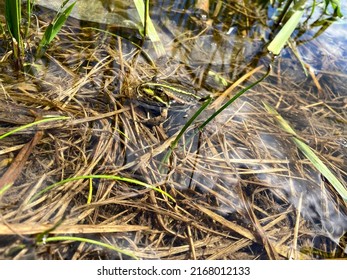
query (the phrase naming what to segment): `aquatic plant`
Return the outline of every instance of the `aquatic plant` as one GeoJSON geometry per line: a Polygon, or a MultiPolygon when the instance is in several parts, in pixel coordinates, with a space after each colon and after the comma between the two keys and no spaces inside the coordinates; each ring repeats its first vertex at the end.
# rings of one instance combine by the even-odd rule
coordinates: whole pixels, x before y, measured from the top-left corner
{"type": "Polygon", "coordinates": [[[7,28],[10,34],[12,42],[12,48],[15,60],[16,60],[18,66],[22,64],[22,60],[21,60],[24,54],[24,47],[22,38],[21,33],[20,25],[21,23],[21,0],[6,0],[5,3],[5,15],[7,28]]]}
{"type": "Polygon", "coordinates": [[[264,103],[264,106],[268,112],[274,115],[274,117],[282,129],[288,133],[292,136],[291,138],[295,144],[298,148],[313,165],[331,184],[344,200],[347,201],[347,189],[322,161],[315,153],[314,150],[301,140],[291,126],[282,117],[273,107],[266,103],[264,103]]]}
{"type": "Polygon", "coordinates": [[[300,21],[302,16],[304,12],[303,6],[301,6],[300,9],[295,10],[291,17],[289,19],[281,29],[274,39],[271,42],[268,47],[268,50],[274,54],[277,55],[280,53],[284,46],[295,29],[300,21]]]}
{"type": "Polygon", "coordinates": [[[116,246],[111,245],[104,242],[99,241],[88,238],[77,237],[71,236],[61,236],[47,237],[41,234],[38,236],[42,238],[37,238],[37,245],[41,245],[45,244],[49,242],[64,241],[79,242],[83,242],[101,247],[118,252],[119,253],[127,256],[133,259],[139,260],[137,259],[139,259],[136,255],[136,254],[130,251],[122,249],[116,246]]]}
{"type": "Polygon", "coordinates": [[[63,180],[52,185],[47,187],[35,195],[32,199],[33,200],[50,190],[56,187],[65,183],[77,180],[90,179],[104,179],[120,181],[128,182],[129,183],[139,185],[147,188],[152,189],[162,194],[168,198],[175,202],[175,199],[169,194],[161,189],[146,183],[132,178],[123,177],[121,176],[103,174],[101,175],[91,175],[79,176],[63,180]]]}
{"type": "MultiPolygon", "coordinates": [[[[49,75],[26,76],[25,85],[14,86],[5,80],[2,107],[1,146],[0,171],[11,168],[17,173],[0,188],[0,198],[6,223],[0,223],[0,232],[5,238],[5,246],[0,247],[0,254],[8,258],[69,258],[98,259],[119,257],[152,259],[156,258],[227,259],[232,258],[311,259],[317,256],[310,242],[327,224],[325,220],[334,220],[334,215],[345,209],[342,199],[331,187],[328,173],[318,172],[313,164],[320,163],[314,156],[308,161],[311,148],[323,162],[337,162],[336,166],[329,163],[329,169],[338,171],[339,155],[320,150],[321,146],[329,150],[338,150],[335,131],[340,132],[340,126],[321,129],[324,133],[312,136],[309,130],[302,131],[292,119],[287,119],[295,126],[296,134],[280,130],[273,120],[278,120],[277,114],[259,108],[259,100],[275,105],[280,113],[288,112],[303,119],[302,108],[306,108],[308,118],[311,111],[331,117],[331,111],[339,108],[311,103],[297,94],[285,93],[283,88],[291,90],[283,73],[287,69],[274,66],[271,74],[266,60],[229,76],[228,67],[213,72],[221,86],[218,92],[208,91],[209,96],[198,100],[196,105],[182,106],[172,103],[169,116],[162,123],[152,126],[144,121],[156,116],[160,109],[136,100],[135,87],[139,81],[146,81],[163,68],[146,48],[133,44],[129,49],[114,29],[103,30],[84,26],[65,30],[64,35],[54,42],[51,52],[58,55],[47,60],[52,65],[62,66],[49,75]],[[51,125],[34,122],[40,114],[36,107],[48,111],[51,125]],[[24,141],[41,131],[42,137],[21,148],[24,141]],[[17,123],[12,123],[13,112],[25,117],[17,123]],[[53,117],[62,114],[70,116],[68,123],[53,117]],[[8,110],[7,102],[16,102],[17,110],[8,110]],[[28,157],[12,157],[17,152],[28,157]],[[141,53],[147,60],[137,60],[141,53]],[[311,147],[299,141],[304,138],[311,147]],[[311,250],[303,251],[302,243],[311,250]],[[12,163],[21,162],[21,166],[12,163]]],[[[180,67],[169,72],[174,88],[176,79],[196,77],[186,61],[180,61],[180,67]]],[[[182,34],[186,48],[196,33],[182,34]]],[[[277,34],[283,25],[273,27],[273,35],[277,34]]],[[[334,253],[321,258],[346,256],[334,253]]],[[[284,25],[291,19],[290,15],[283,20],[284,25]]],[[[235,68],[242,66],[230,59],[235,68]]],[[[222,48],[223,51],[234,52],[232,48],[222,48]]],[[[189,80],[188,86],[200,84],[189,80]]],[[[340,120],[346,121],[342,109],[340,120]]],[[[314,92],[314,84],[307,83],[310,88],[314,92]]],[[[259,18],[267,19],[265,11],[259,18]]],[[[339,221],[333,221],[332,226],[338,225],[339,221]]],[[[249,14],[249,27],[253,24],[249,14]]],[[[335,242],[340,236],[334,233],[335,242]]]]}
{"type": "Polygon", "coordinates": [[[144,40],[148,35],[148,37],[151,41],[156,52],[158,56],[159,57],[165,55],[165,49],[153,24],[149,16],[149,1],[147,0],[145,2],[145,4],[143,0],[134,0],[134,3],[139,16],[143,25],[143,34],[144,40]]]}
{"type": "MultiPolygon", "coordinates": [[[[18,68],[21,69],[24,63],[24,40],[25,40],[29,30],[31,22],[31,17],[33,2],[29,0],[27,2],[27,8],[28,18],[27,22],[25,26],[25,32],[23,33],[21,29],[23,28],[22,23],[22,12],[21,8],[22,2],[21,0],[5,0],[5,16],[7,29],[11,37],[13,54],[18,68]]],[[[41,57],[44,53],[48,45],[50,44],[62,27],[70,14],[76,2],[76,1],[71,4],[67,6],[69,0],[65,0],[61,6],[61,12],[58,13],[53,20],[46,29],[37,49],[36,58],[41,57]]]]}
{"type": "Polygon", "coordinates": [[[61,29],[64,24],[69,16],[73,8],[76,3],[76,1],[71,4],[67,7],[65,9],[65,7],[69,1],[70,0],[65,0],[67,1],[64,1],[61,7],[61,11],[57,13],[55,17],[51,23],[49,25],[45,31],[45,32],[39,44],[39,45],[36,56],[37,58],[42,56],[50,43],[51,43],[61,29]]]}
{"type": "MultiPolygon", "coordinates": [[[[278,32],[275,37],[268,46],[268,50],[277,56],[279,54],[290,37],[295,29],[296,29],[302,18],[302,16],[307,5],[307,1],[303,0],[296,2],[292,0],[285,1],[285,3],[277,22],[277,26],[282,26],[278,32]]],[[[324,6],[323,12],[318,18],[319,21],[323,16],[323,15],[328,14],[328,9],[330,5],[333,10],[331,14],[334,17],[342,17],[341,6],[340,0],[324,0],[323,4],[324,6]]],[[[313,15],[315,9],[319,3],[317,1],[313,1],[312,6],[308,7],[311,11],[309,18],[313,15]]],[[[325,21],[324,20],[320,22],[321,26],[325,21]]]]}

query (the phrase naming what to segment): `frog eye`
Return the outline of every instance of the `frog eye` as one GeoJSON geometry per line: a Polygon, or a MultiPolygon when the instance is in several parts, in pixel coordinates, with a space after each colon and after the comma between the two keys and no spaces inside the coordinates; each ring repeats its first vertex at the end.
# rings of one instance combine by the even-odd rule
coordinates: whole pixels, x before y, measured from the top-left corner
{"type": "Polygon", "coordinates": [[[165,93],[165,90],[161,87],[156,87],[156,89],[155,90],[157,94],[161,94],[165,93]]]}
{"type": "Polygon", "coordinates": [[[159,82],[159,78],[157,76],[153,76],[151,80],[152,82],[157,83],[159,82]]]}

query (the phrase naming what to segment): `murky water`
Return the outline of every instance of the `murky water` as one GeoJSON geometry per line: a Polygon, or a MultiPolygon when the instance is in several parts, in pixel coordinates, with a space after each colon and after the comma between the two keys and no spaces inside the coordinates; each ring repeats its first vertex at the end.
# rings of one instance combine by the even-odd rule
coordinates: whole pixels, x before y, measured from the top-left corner
{"type": "MultiPolygon", "coordinates": [[[[312,25],[316,20],[313,16],[304,32],[296,34],[294,47],[285,49],[273,62],[273,70],[268,78],[245,94],[213,120],[201,133],[195,129],[232,95],[261,76],[272,59],[266,50],[274,24],[273,17],[277,7],[252,8],[226,1],[211,1],[208,17],[196,8],[194,1],[151,1],[151,15],[165,53],[160,55],[149,40],[144,42],[140,51],[128,38],[139,44],[139,19],[132,4],[123,7],[97,2],[97,9],[103,9],[109,18],[119,13],[123,16],[108,25],[95,17],[70,20],[43,59],[30,66],[26,76],[11,76],[11,67],[7,61],[2,61],[1,81],[3,100],[40,109],[45,115],[60,114],[72,116],[74,121],[66,125],[61,124],[48,130],[27,168],[14,184],[18,189],[8,191],[1,201],[2,215],[8,223],[53,223],[62,217],[70,224],[148,225],[147,231],[125,231],[119,234],[94,233],[92,238],[103,239],[122,248],[130,249],[141,258],[232,258],[269,258],[270,253],[264,249],[266,239],[274,253],[282,258],[317,258],[340,257],[333,252],[346,250],[340,240],[347,230],[346,205],[326,180],[295,146],[290,137],[278,127],[273,117],[265,111],[263,101],[271,103],[299,134],[320,156],[345,186],[347,151],[346,114],[347,94],[344,88],[347,75],[346,20],[336,21],[318,36],[319,28],[312,25]],[[192,105],[173,104],[162,121],[149,123],[147,119],[160,118],[164,107],[137,98],[136,86],[154,77],[195,89],[198,93],[210,95],[216,100],[188,129],[162,170],[162,161],[169,148],[169,143],[203,103],[192,105]],[[141,180],[159,187],[176,198],[176,207],[165,197],[133,186],[95,180],[92,204],[86,205],[87,183],[71,183],[68,188],[53,190],[40,201],[47,208],[28,202],[30,197],[22,199],[17,193],[35,192],[60,180],[85,174],[114,174],[141,180]],[[250,71],[261,65],[265,66],[228,93],[229,87],[250,71]],[[252,243],[238,250],[233,247],[235,239],[252,243]],[[234,224],[244,228],[246,233],[237,228],[234,224]],[[64,206],[56,202],[66,200],[64,206]],[[125,19],[127,12],[133,16],[125,19]]],[[[75,246],[65,250],[63,258],[119,258],[108,252],[90,249],[82,257],[75,246]]],[[[20,138],[1,140],[1,162],[14,157],[9,151],[11,146],[24,144],[33,134],[29,131],[20,138]]],[[[56,258],[61,253],[58,245],[52,245],[50,255],[41,247],[21,252],[23,256],[32,253],[28,258],[56,258]]],[[[0,107],[1,129],[6,130],[8,125],[32,122],[35,118],[24,108],[25,119],[12,122],[4,107],[0,107]]],[[[55,14],[40,8],[40,19],[55,14]]],[[[347,7],[345,2],[343,12],[347,15],[347,7]]]]}

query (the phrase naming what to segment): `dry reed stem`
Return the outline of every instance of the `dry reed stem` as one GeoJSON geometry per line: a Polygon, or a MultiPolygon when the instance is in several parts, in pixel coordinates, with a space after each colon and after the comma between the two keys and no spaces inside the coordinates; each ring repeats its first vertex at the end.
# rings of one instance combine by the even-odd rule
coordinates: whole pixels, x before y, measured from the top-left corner
{"type": "MultiPolygon", "coordinates": [[[[127,232],[144,230],[149,232],[150,228],[146,226],[118,225],[60,225],[59,227],[51,231],[50,230],[50,234],[79,234],[102,233],[127,232]]],[[[53,224],[47,225],[27,224],[21,223],[19,224],[8,224],[6,225],[0,224],[0,231],[1,235],[9,235],[13,234],[26,235],[38,234],[47,230],[53,227],[53,224]]]]}

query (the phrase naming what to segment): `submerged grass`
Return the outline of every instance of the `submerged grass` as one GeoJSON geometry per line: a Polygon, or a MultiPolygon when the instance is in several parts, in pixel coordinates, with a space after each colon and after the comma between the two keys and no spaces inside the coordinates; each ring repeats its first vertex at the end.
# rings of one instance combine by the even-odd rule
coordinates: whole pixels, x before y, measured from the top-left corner
{"type": "Polygon", "coordinates": [[[112,250],[123,255],[125,255],[134,259],[137,260],[139,259],[135,254],[127,250],[122,249],[115,246],[91,239],[87,238],[68,236],[56,236],[52,237],[44,237],[41,242],[36,243],[39,245],[42,244],[46,244],[52,242],[63,241],[82,242],[94,245],[105,248],[109,250],[112,250]]]}
{"type": "Polygon", "coordinates": [[[44,189],[35,195],[33,196],[32,201],[35,200],[42,195],[55,187],[71,181],[87,179],[91,180],[94,179],[101,179],[112,180],[128,182],[128,183],[133,184],[139,185],[147,188],[152,189],[162,194],[168,198],[175,202],[175,200],[171,195],[164,191],[159,188],[153,186],[144,182],[135,179],[123,177],[122,176],[110,175],[83,175],[85,176],[80,176],[66,179],[49,186],[44,189]]]}
{"type": "Polygon", "coordinates": [[[0,140],[5,138],[13,134],[17,133],[21,131],[38,125],[43,123],[57,121],[62,120],[66,120],[70,119],[70,117],[60,116],[56,117],[46,117],[44,118],[22,126],[20,126],[1,135],[0,136],[0,140]]]}
{"type": "MultiPolygon", "coordinates": [[[[224,110],[228,107],[239,98],[246,92],[254,87],[268,77],[272,68],[270,64],[266,73],[260,78],[258,80],[242,89],[226,102],[221,107],[217,109],[217,111],[210,115],[202,124],[198,126],[197,132],[190,137],[190,140],[192,140],[196,133],[200,132],[212,121],[219,115],[224,112],[224,110]]],[[[211,102],[213,100],[209,97],[194,114],[185,124],[171,144],[170,148],[164,157],[162,162],[167,165],[169,158],[181,139],[184,134],[192,124],[203,112],[208,106],[211,102]]],[[[189,140],[185,142],[185,145],[189,144],[189,140]]],[[[256,69],[259,70],[263,67],[261,66],[256,69]]]]}
{"type": "MultiPolygon", "coordinates": [[[[63,114],[71,116],[71,121],[43,129],[41,138],[22,162],[23,169],[17,176],[12,188],[2,188],[0,199],[0,234],[6,235],[6,246],[0,246],[0,255],[10,259],[30,258],[47,259],[113,259],[124,253],[129,257],[145,259],[316,259],[315,251],[301,249],[317,247],[335,257],[336,241],[346,232],[346,225],[332,218],[338,216],[344,222],[345,204],[337,195],[332,198],[326,191],[327,182],[320,180],[320,173],[298,155],[298,149],[289,143],[293,137],[279,131],[273,124],[273,115],[259,105],[263,101],[277,106],[297,117],[290,123],[303,123],[305,139],[323,147],[321,154],[337,167],[342,177],[346,175],[343,150],[339,144],[344,138],[342,123],[332,122],[326,126],[327,118],[346,119],[344,106],[332,92],[344,82],[334,80],[334,89],[322,82],[321,87],[327,95],[326,99],[314,94],[316,86],[311,80],[298,81],[286,72],[290,68],[278,58],[272,72],[266,72],[261,81],[255,80],[257,68],[234,64],[232,70],[242,67],[242,78],[216,70],[232,85],[226,90],[213,91],[214,103],[205,102],[195,114],[185,106],[170,107],[168,116],[163,123],[151,125],[145,122],[160,113],[157,107],[137,99],[135,90],[139,82],[146,81],[158,74],[173,81],[194,77],[199,81],[207,77],[175,57],[165,61],[164,66],[153,59],[149,62],[138,53],[145,53],[118,36],[97,32],[95,27],[81,28],[75,27],[62,30],[47,54],[47,66],[51,70],[35,76],[27,76],[24,82],[9,83],[7,78],[2,83],[0,101],[11,109],[5,114],[0,114],[0,130],[6,132],[14,126],[21,127],[41,115],[59,116],[63,114]],[[33,240],[38,233],[37,241],[45,246],[18,246],[24,239],[33,240]],[[168,150],[171,161],[165,161],[168,172],[159,172],[168,150]],[[105,250],[85,245],[85,242],[106,248],[111,244],[118,244],[105,250]],[[195,121],[203,124],[197,136],[195,121]],[[318,237],[327,239],[317,246],[314,242],[318,237]],[[321,231],[333,227],[333,232],[321,231]],[[301,95],[304,84],[306,96],[301,95]],[[71,247],[71,242],[81,243],[71,247]]],[[[1,139],[0,172],[2,176],[36,131],[32,129],[20,129],[1,139]]],[[[192,33],[186,33],[186,43],[200,37],[192,33]]],[[[248,11],[250,20],[262,16],[248,11]]],[[[324,77],[335,77],[333,71],[324,77]]]]}
{"type": "Polygon", "coordinates": [[[274,108],[268,104],[264,103],[265,108],[269,113],[273,114],[279,124],[282,128],[284,130],[291,135],[292,135],[292,139],[295,144],[306,157],[314,166],[331,184],[347,203],[347,189],[339,180],[330,170],[319,158],[311,148],[300,139],[296,133],[287,122],[288,121],[284,120],[274,108]]]}

